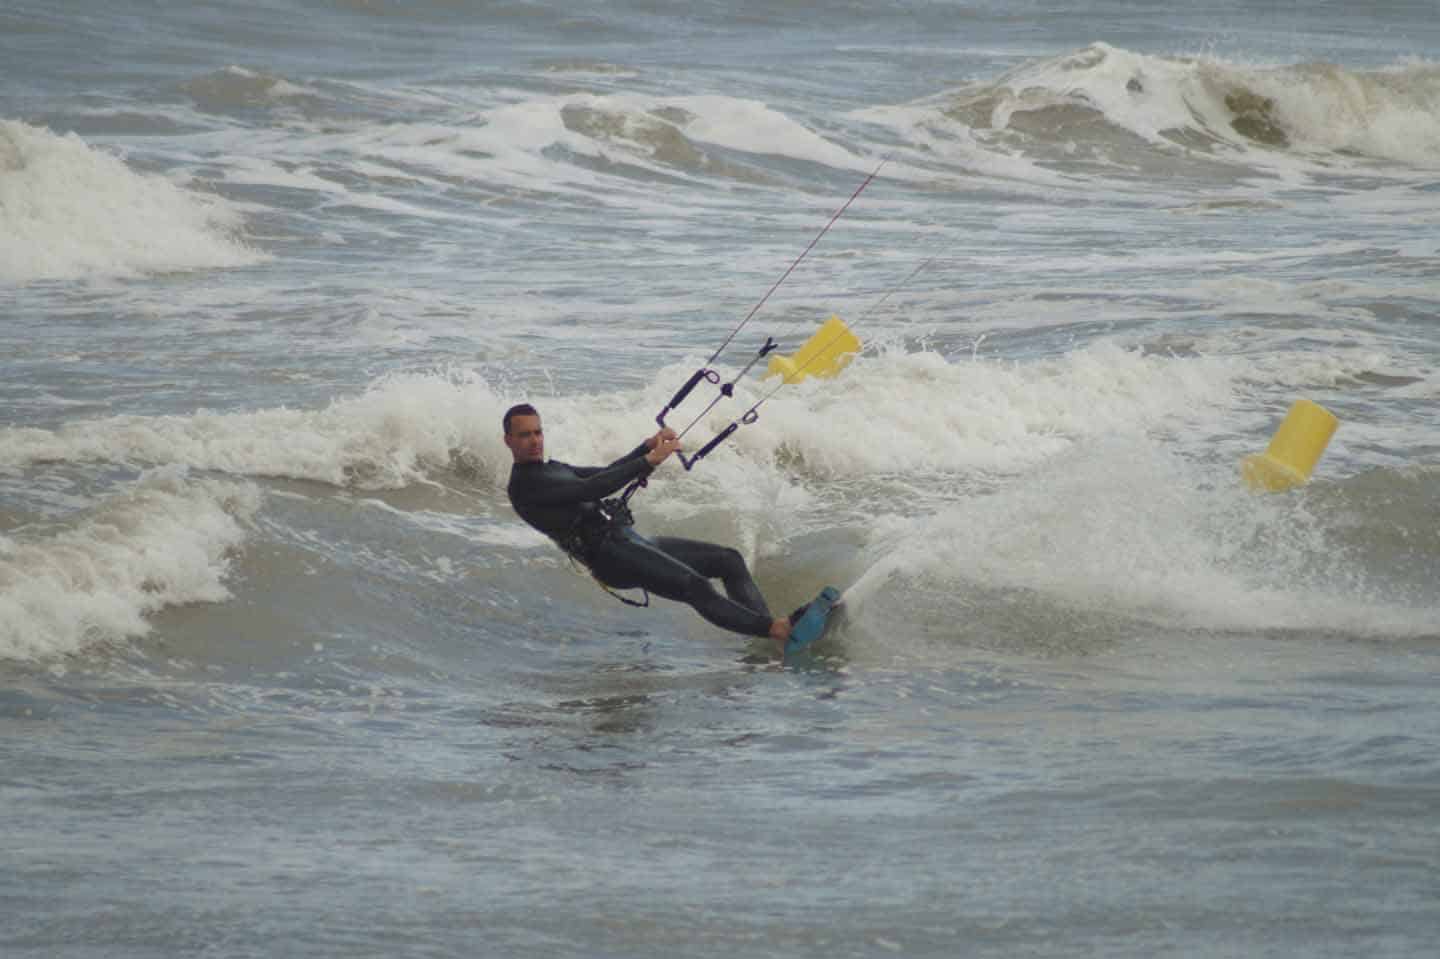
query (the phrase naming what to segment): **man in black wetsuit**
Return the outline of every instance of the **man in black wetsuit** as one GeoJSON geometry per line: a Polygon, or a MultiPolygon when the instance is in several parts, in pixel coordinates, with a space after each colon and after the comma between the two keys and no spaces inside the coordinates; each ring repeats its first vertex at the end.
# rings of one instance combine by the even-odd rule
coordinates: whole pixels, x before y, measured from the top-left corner
{"type": "Polygon", "coordinates": [[[577,467],[545,458],[543,430],[538,412],[528,403],[508,409],[503,418],[504,440],[514,459],[507,491],[513,507],[522,519],[557,542],[569,554],[585,564],[600,582],[614,589],[642,588],[665,598],[689,604],[710,623],[735,632],[774,639],[783,645],[791,630],[790,618],[773,618],[742,557],[736,550],[705,542],[670,537],[646,538],[635,532],[627,510],[602,501],[632,481],[647,476],[681,446],[673,430],[662,429],[620,459],[604,467],[577,467]],[[721,578],[729,598],[717,592],[709,579],[721,578]]]}

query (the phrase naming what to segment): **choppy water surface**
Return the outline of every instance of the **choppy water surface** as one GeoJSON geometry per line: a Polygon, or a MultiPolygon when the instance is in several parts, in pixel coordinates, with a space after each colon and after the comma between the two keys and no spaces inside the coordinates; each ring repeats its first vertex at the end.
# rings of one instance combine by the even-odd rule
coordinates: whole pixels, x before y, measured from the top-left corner
{"type": "MultiPolygon", "coordinates": [[[[1184,10],[1099,0],[1065,11],[1005,4],[410,4],[21,3],[0,12],[0,796],[5,806],[0,944],[12,956],[1426,955],[1440,930],[1440,707],[1436,275],[1440,275],[1440,30],[1426,5],[1402,2],[1280,11],[1236,0],[1184,10]],[[619,456],[876,169],[879,173],[720,357],[728,379],[773,335],[789,353],[831,312],[850,320],[867,349],[838,379],[784,387],[693,473],[670,463],[635,501],[642,530],[736,544],[778,611],[832,582],[849,589],[845,615],[812,657],[788,663],[663,601],[642,612],[614,603],[509,511],[500,412],[523,399],[542,408],[551,456],[582,464],[619,456]],[[1302,396],[1327,406],[1342,423],[1309,488],[1280,496],[1248,493],[1236,471],[1302,396]]],[[[772,391],[753,375],[693,429],[697,444],[772,391]]]]}

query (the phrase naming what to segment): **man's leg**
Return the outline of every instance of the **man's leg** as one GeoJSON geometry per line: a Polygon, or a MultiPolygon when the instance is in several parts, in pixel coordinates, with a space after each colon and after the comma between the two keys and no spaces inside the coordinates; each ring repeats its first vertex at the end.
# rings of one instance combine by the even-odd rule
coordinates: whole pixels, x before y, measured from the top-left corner
{"type": "Polygon", "coordinates": [[[661,551],[675,558],[706,578],[723,580],[728,597],[741,605],[770,617],[770,610],[741,555],[736,549],[700,541],[670,537],[658,537],[653,542],[661,551]]]}
{"type": "Polygon", "coordinates": [[[654,543],[627,528],[617,538],[609,540],[597,549],[589,564],[592,571],[601,582],[615,589],[643,588],[664,598],[689,604],[706,620],[724,629],[753,636],[772,637],[773,622],[761,599],[757,610],[718,593],[705,575],[661,549],[654,543]]]}

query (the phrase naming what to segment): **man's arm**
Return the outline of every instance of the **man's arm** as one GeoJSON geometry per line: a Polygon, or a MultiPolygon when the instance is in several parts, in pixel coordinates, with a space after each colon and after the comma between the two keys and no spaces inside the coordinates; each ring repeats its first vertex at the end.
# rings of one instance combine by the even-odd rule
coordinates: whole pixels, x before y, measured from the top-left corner
{"type": "Polygon", "coordinates": [[[605,467],[573,467],[576,474],[584,478],[593,476],[605,470],[611,469],[646,455],[652,447],[649,439],[605,467]]]}
{"type": "Polygon", "coordinates": [[[655,434],[647,438],[638,446],[606,467],[572,467],[579,476],[586,477],[591,476],[603,470],[615,467],[634,459],[645,456],[654,449],[660,442],[676,440],[675,430],[665,426],[655,434]]]}
{"type": "Polygon", "coordinates": [[[601,499],[617,491],[632,480],[649,474],[654,468],[647,459],[626,457],[615,464],[601,468],[592,467],[579,469],[551,461],[545,469],[514,490],[515,498],[531,505],[542,506],[576,505],[601,499]]]}

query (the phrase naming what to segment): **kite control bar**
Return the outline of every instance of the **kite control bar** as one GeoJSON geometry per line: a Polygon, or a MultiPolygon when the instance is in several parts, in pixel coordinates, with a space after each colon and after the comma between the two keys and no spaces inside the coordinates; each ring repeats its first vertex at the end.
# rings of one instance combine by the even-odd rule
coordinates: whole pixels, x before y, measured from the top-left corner
{"type": "MultiPolygon", "coordinates": [[[[721,385],[714,398],[678,435],[681,439],[714,408],[722,398],[733,397],[735,384],[742,380],[758,362],[778,347],[775,339],[768,337],[747,365],[730,381],[721,385]]],[[[697,462],[710,452],[732,433],[738,424],[732,423],[727,429],[713,438],[691,457],[677,451],[677,455],[688,472],[697,462]]],[[[718,373],[706,367],[696,372],[677,395],[681,401],[702,377],[712,383],[718,383],[720,378],[718,373]]],[[[678,401],[673,401],[657,418],[657,422],[664,428],[664,415],[675,407],[678,401]]]]}

